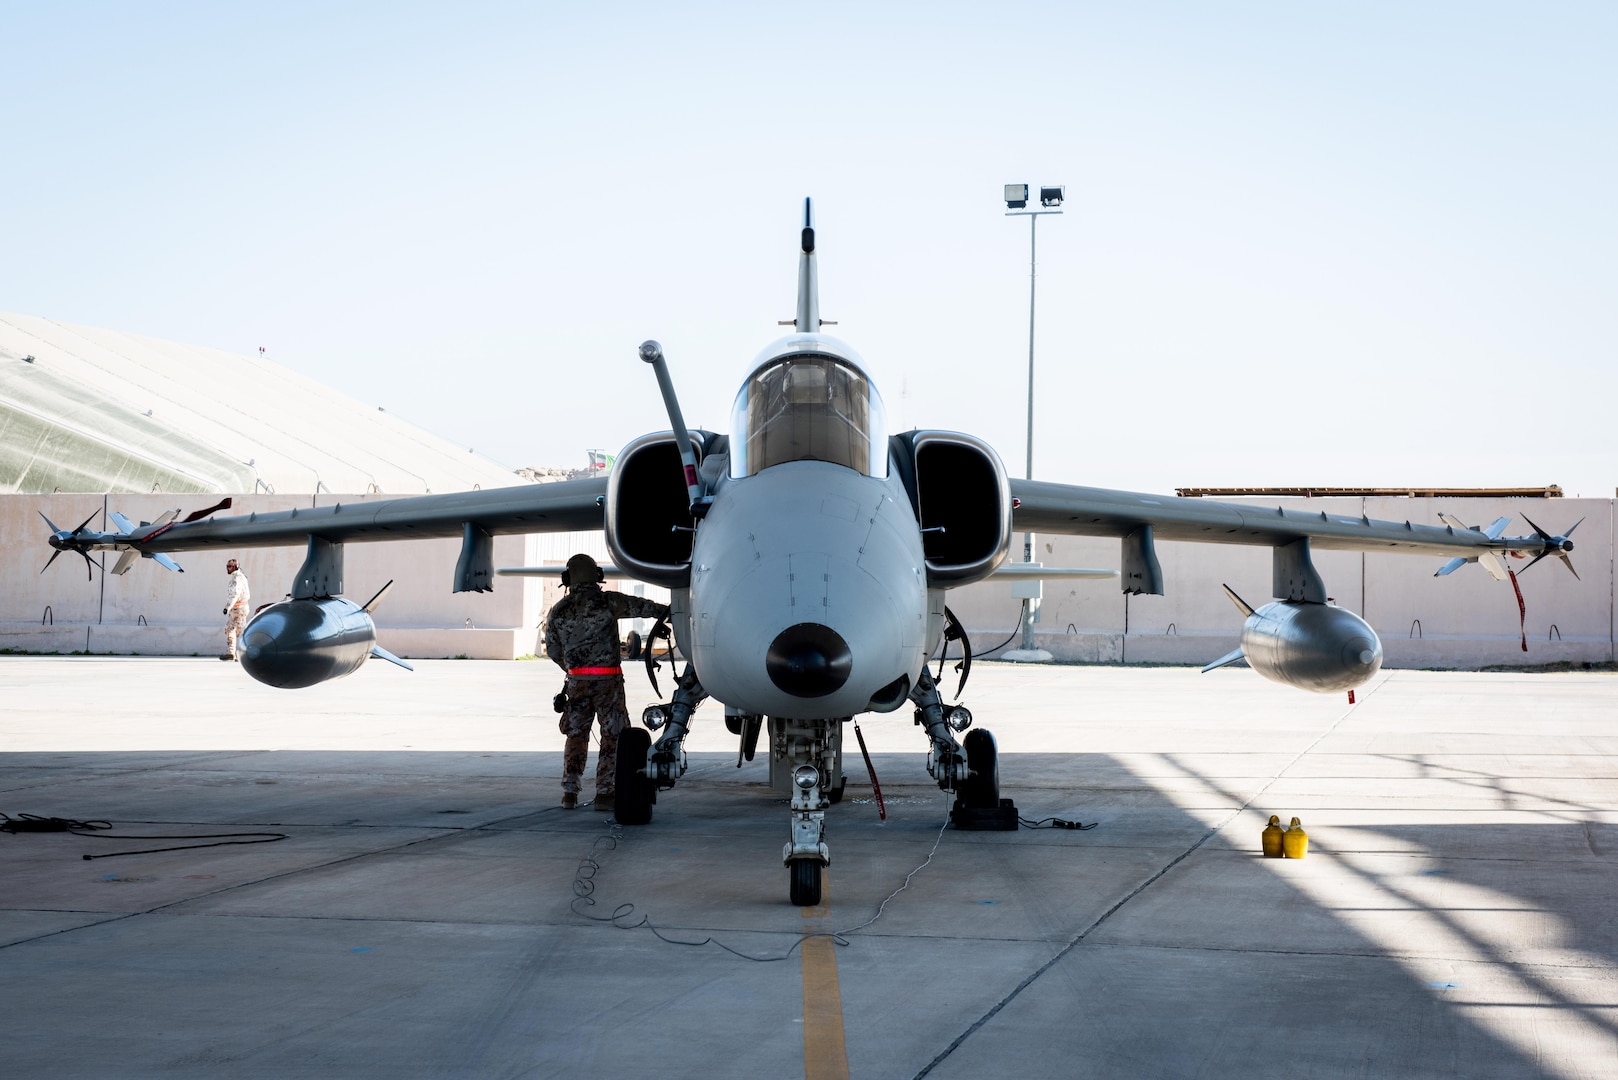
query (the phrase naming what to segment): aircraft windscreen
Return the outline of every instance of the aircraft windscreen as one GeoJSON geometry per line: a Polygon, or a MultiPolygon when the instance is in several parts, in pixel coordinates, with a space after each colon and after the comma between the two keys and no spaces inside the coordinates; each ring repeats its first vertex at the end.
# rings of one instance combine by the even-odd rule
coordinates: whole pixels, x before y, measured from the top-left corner
{"type": "Polygon", "coordinates": [[[806,460],[826,461],[848,467],[868,476],[885,477],[887,469],[887,438],[885,417],[880,397],[866,376],[856,368],[827,356],[801,355],[763,367],[749,378],[738,395],[732,419],[731,476],[741,478],[783,462],[806,460]]]}

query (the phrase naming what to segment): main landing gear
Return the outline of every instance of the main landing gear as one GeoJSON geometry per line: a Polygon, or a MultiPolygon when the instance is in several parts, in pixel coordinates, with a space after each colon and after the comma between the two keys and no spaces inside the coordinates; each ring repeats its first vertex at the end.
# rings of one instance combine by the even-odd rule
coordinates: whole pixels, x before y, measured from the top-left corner
{"type": "MultiPolygon", "coordinates": [[[[842,726],[850,717],[806,720],[731,714],[726,724],[741,740],[738,763],[751,759],[766,725],[772,780],[786,784],[790,793],[789,838],[783,849],[783,861],[789,873],[789,895],[792,905],[811,908],[822,903],[824,872],[830,861],[825,828],[825,811],[842,797],[846,783],[841,764],[842,726]]],[[[910,697],[916,706],[915,719],[932,741],[926,768],[943,790],[955,794],[950,820],[960,829],[1016,829],[1016,808],[999,794],[997,748],[993,735],[983,729],[969,731],[959,743],[955,735],[971,726],[972,716],[963,706],[945,706],[934,680],[924,668],[910,697]]],[[[642,718],[646,728],[667,730],[654,742],[646,729],[633,726],[620,736],[617,766],[616,818],[623,825],[649,824],[658,791],[671,789],[688,767],[683,744],[694,708],[707,696],[688,664],[670,703],[648,706],[642,718]]]]}
{"type": "Polygon", "coordinates": [[[991,732],[980,728],[966,733],[963,745],[955,740],[954,733],[964,731],[972,725],[972,715],[964,706],[946,706],[929,671],[924,668],[910,697],[916,705],[914,722],[923,727],[932,743],[926,767],[942,790],[956,794],[950,813],[952,823],[961,830],[1016,830],[1017,812],[1012,800],[999,798],[997,745],[991,732]]]}
{"type": "Polygon", "coordinates": [[[694,710],[707,697],[691,665],[687,663],[670,703],[648,706],[643,713],[642,722],[651,730],[667,727],[654,745],[648,730],[631,726],[620,735],[615,775],[616,791],[615,818],[622,825],[643,825],[650,822],[657,791],[671,789],[689,767],[683,745],[694,710]]]}

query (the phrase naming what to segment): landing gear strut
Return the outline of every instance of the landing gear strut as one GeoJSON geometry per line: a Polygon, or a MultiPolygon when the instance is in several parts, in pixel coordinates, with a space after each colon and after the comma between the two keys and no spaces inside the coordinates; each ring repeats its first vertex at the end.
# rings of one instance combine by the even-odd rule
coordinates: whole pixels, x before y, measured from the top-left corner
{"type": "Polygon", "coordinates": [[[790,873],[790,901],[797,906],[816,906],[821,902],[823,870],[829,863],[829,849],[825,841],[825,811],[841,793],[843,778],[834,774],[840,770],[838,748],[842,719],[801,720],[770,718],[772,770],[783,770],[791,779],[790,838],[783,848],[783,860],[790,873]]]}
{"type": "Polygon", "coordinates": [[[916,703],[915,722],[925,728],[932,744],[926,767],[941,789],[956,794],[949,817],[956,828],[964,830],[1015,830],[1018,826],[1016,808],[1010,799],[1001,799],[999,794],[997,745],[992,734],[983,728],[966,733],[963,746],[955,740],[954,732],[966,730],[972,723],[971,714],[964,707],[944,705],[936,684],[925,667],[910,698],[916,703]]]}
{"type": "Polygon", "coordinates": [[[963,730],[971,724],[971,714],[962,708],[946,706],[935,682],[928,669],[924,667],[910,696],[916,707],[914,720],[917,725],[923,726],[931,742],[926,769],[945,792],[956,791],[970,776],[970,769],[961,745],[956,741],[952,729],[963,730]]]}

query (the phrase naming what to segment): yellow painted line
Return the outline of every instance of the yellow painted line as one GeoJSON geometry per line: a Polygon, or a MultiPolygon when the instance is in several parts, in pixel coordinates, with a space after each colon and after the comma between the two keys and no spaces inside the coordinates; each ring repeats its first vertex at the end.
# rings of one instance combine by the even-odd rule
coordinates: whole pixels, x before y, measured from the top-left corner
{"type": "MultiPolygon", "coordinates": [[[[844,1026],[834,942],[831,937],[815,937],[805,941],[800,950],[802,957],[804,1058],[806,1080],[847,1080],[850,1076],[845,1045],[844,1026]]],[[[821,906],[802,910],[807,929],[811,931],[827,928],[822,921],[831,913],[828,898],[829,875],[823,874],[821,906]]]]}

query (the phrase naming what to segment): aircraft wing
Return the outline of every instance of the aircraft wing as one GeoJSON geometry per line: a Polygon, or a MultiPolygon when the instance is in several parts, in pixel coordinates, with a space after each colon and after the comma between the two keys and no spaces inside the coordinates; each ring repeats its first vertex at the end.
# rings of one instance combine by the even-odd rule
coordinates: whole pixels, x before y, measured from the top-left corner
{"type": "Polygon", "coordinates": [[[1010,479],[1014,530],[1047,534],[1128,537],[1147,526],[1154,539],[1282,547],[1305,538],[1314,549],[1392,551],[1462,557],[1521,548],[1520,538],[1500,538],[1474,528],[1423,525],[1316,511],[1224,503],[1198,498],[1158,495],[1026,480],[1010,479]]]}
{"type": "MultiPolygon", "coordinates": [[[[559,577],[568,570],[566,564],[548,564],[534,567],[503,567],[495,569],[496,574],[506,576],[559,577]]],[[[601,562],[598,567],[606,579],[629,577],[614,564],[601,562]]]]}
{"type": "Polygon", "coordinates": [[[995,570],[990,576],[994,579],[1031,579],[1046,580],[1114,578],[1119,576],[1119,572],[1111,569],[1050,567],[1037,563],[1021,563],[1008,561],[995,570]]]}
{"type": "Polygon", "coordinates": [[[173,552],[302,544],[312,535],[331,543],[463,537],[469,525],[491,535],[599,530],[603,525],[606,479],[591,479],[371,501],[339,502],[326,506],[176,523],[140,542],[142,552],[173,552]]]}

